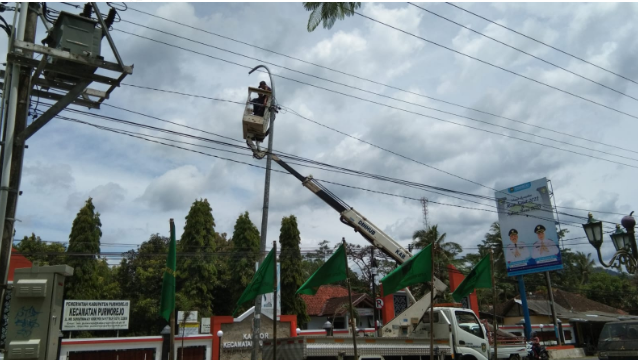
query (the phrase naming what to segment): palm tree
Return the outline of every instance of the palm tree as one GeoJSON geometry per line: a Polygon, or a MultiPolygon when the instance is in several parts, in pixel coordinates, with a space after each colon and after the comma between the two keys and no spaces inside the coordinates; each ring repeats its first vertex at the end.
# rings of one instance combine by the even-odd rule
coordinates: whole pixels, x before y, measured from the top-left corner
{"type": "Polygon", "coordinates": [[[414,246],[418,248],[423,248],[433,243],[435,244],[436,249],[438,249],[437,256],[446,263],[448,264],[457,262],[456,256],[462,252],[462,248],[458,243],[452,242],[445,242],[446,233],[439,234],[438,229],[438,225],[434,225],[426,229],[417,230],[413,235],[414,246]]]}
{"type": "Polygon", "coordinates": [[[324,29],[331,29],[337,19],[342,20],[347,16],[353,16],[355,10],[361,7],[361,2],[303,2],[304,8],[308,11],[312,11],[309,17],[307,28],[308,32],[311,32],[315,30],[319,24],[323,22],[324,29]]]}
{"type": "Polygon", "coordinates": [[[593,259],[591,259],[591,254],[586,254],[582,252],[578,251],[575,255],[575,265],[577,273],[580,275],[581,279],[580,284],[582,285],[589,280],[589,276],[594,273],[594,265],[595,263],[593,259]]]}

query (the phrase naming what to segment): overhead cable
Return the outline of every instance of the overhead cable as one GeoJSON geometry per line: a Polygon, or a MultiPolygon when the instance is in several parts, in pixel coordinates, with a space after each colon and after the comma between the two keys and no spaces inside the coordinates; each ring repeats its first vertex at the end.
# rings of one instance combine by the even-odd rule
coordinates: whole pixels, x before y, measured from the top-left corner
{"type": "Polygon", "coordinates": [[[129,8],[134,11],[156,18],[221,38],[251,47],[310,65],[333,72],[399,91],[449,105],[469,110],[514,122],[524,125],[555,133],[573,138],[630,152],[638,153],[638,151],[628,149],[612,144],[608,144],[578,136],[568,133],[518,120],[475,108],[470,107],[451,102],[390,85],[335,69],[272,50],[239,40],[207,30],[193,26],[137,9],[129,8]]]}
{"type": "Polygon", "coordinates": [[[500,66],[478,58],[425,38],[409,32],[381,21],[360,13],[361,12],[353,11],[358,15],[379,24],[393,29],[415,38],[445,49],[455,53],[498,69],[541,85],[569,95],[590,103],[627,116],[638,120],[638,116],[634,115],[612,107],[584,97],[571,92],[543,82],[500,66]]]}
{"type": "Polygon", "coordinates": [[[449,2],[445,3],[458,9],[480,18],[493,24],[510,31],[522,36],[528,39],[548,47],[559,52],[588,64],[609,73],[638,85],[638,83],[634,80],[598,65],[584,59],[580,57],[558,48],[528,35],[522,33],[492,20],[461,7],[449,2]]]}
{"type": "Polygon", "coordinates": [[[473,29],[448,18],[432,11],[410,2],[407,3],[415,7],[449,22],[461,27],[474,33],[480,35],[526,55],[534,58],[547,64],[555,67],[580,78],[595,84],[612,91],[618,94],[632,99],[638,102],[638,98],[636,98],[623,92],[606,85],[574,72],[561,66],[539,57],[516,47],[473,29]]]}
{"type": "MultiPolygon", "coordinates": [[[[277,64],[222,48],[196,40],[185,37],[161,30],[138,24],[126,20],[124,21],[135,25],[152,30],[201,45],[212,48],[238,56],[257,61],[270,65],[328,82],[370,94],[433,111],[465,119],[487,125],[547,140],[554,142],[604,154],[633,161],[638,161],[637,159],[604,151],[590,148],[591,147],[568,143],[564,141],[520,130],[496,124],[490,122],[451,112],[434,108],[420,104],[397,98],[335,81],[277,64]]],[[[292,79],[287,78],[280,75],[274,75],[283,78],[324,90],[360,99],[359,97],[353,96],[311,84],[292,79]]],[[[153,40],[140,35],[134,34],[117,28],[118,31],[143,38],[153,40]]],[[[449,122],[458,125],[458,123],[446,120],[441,121],[449,122]]]]}

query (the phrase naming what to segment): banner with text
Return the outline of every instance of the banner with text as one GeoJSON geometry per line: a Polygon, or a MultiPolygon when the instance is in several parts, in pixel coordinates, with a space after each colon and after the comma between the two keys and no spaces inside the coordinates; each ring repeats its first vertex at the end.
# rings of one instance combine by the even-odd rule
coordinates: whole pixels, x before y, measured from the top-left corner
{"type": "Polygon", "coordinates": [[[127,330],[129,323],[130,300],[115,301],[81,300],[65,300],[64,305],[62,328],[63,331],[98,330],[127,330]]]}
{"type": "Polygon", "coordinates": [[[546,178],[533,181],[518,185],[495,193],[497,204],[501,236],[508,275],[512,276],[563,269],[560,250],[558,246],[558,236],[546,178]]]}

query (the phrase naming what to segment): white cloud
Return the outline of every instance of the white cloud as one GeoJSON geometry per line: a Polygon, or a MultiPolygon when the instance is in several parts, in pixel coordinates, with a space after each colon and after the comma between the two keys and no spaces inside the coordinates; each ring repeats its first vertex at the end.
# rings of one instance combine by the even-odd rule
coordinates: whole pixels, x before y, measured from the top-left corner
{"type": "MultiPolygon", "coordinates": [[[[194,199],[207,198],[213,207],[217,231],[231,233],[237,215],[248,210],[254,223],[260,224],[263,195],[264,169],[148,142],[54,119],[29,141],[18,214],[18,236],[34,232],[47,240],[66,240],[75,214],[88,196],[93,196],[103,221],[104,241],[123,244],[140,243],[153,233],[167,234],[168,219],[173,217],[179,230],[194,199]]],[[[305,29],[308,14],[299,3],[196,3],[137,3],[131,6],[203,29],[369,79],[567,133],[635,150],[635,121],[441,49],[358,16],[339,21],[330,32],[321,28],[310,34],[305,29]]],[[[505,187],[545,176],[552,180],[559,205],[627,213],[638,194],[632,182],[636,170],[411,114],[275,77],[278,101],[307,117],[440,169],[494,188],[505,187]]],[[[243,102],[246,98],[246,87],[268,77],[262,73],[248,75],[249,68],[266,61],[404,100],[587,146],[634,157],[633,153],[601,146],[408,94],[127,10],[122,18],[211,44],[259,59],[248,59],[120,22],[116,27],[247,66],[242,67],[116,32],[111,32],[125,63],[135,63],[134,73],[123,82],[243,102]]],[[[635,37],[637,6],[629,4],[468,4],[464,7],[618,72],[631,75],[638,71],[634,55],[638,49],[635,37]]],[[[493,191],[363,144],[283,111],[277,116],[274,146],[276,150],[348,168],[491,197],[493,191]]],[[[629,112],[634,112],[635,103],[448,23],[444,23],[409,5],[366,3],[361,12],[386,23],[629,112]]],[[[121,86],[105,102],[208,131],[202,133],[103,106],[100,113],[165,129],[220,140],[213,133],[241,140],[241,105],[121,86]]],[[[281,217],[296,214],[305,246],[314,247],[320,240],[366,242],[338,221],[340,216],[290,176],[272,172],[268,241],[277,240],[281,217]]],[[[327,184],[329,189],[404,244],[421,224],[420,203],[327,184]]],[[[443,4],[426,5],[459,22],[637,97],[636,89],[627,82],[443,4]]],[[[451,240],[473,249],[496,218],[493,213],[431,204],[430,218],[451,240]]],[[[335,182],[454,205],[486,208],[441,194],[295,165],[300,173],[335,182]]],[[[507,135],[535,138],[376,96],[269,65],[273,73],[377,102],[507,135]]],[[[265,160],[183,144],[175,145],[263,168],[265,160]]],[[[95,123],[220,148],[224,146],[74,115],[95,123]]],[[[606,220],[617,221],[620,216],[604,215],[606,220]]],[[[581,236],[580,229],[572,228],[573,236],[581,236]]]]}

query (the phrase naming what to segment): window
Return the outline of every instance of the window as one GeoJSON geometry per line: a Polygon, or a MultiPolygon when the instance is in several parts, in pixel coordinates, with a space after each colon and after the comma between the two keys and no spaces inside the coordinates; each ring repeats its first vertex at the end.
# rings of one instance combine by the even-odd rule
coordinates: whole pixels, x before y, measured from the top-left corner
{"type": "Polygon", "coordinates": [[[633,322],[629,323],[606,323],[600,335],[600,339],[604,341],[611,341],[634,340],[638,340],[638,323],[633,322]]]}
{"type": "Polygon", "coordinates": [[[472,313],[461,311],[456,311],[455,314],[458,325],[461,329],[477,337],[484,338],[484,336],[481,325],[475,315],[472,313]]]}
{"type": "MultiPolygon", "coordinates": [[[[422,322],[425,324],[429,324],[430,322],[430,315],[429,311],[425,313],[422,319],[422,322]]],[[[433,323],[439,323],[439,312],[434,312],[433,315],[433,323]]]]}
{"type": "Polygon", "coordinates": [[[564,336],[565,340],[572,340],[572,334],[571,330],[564,330],[564,336]]]}

